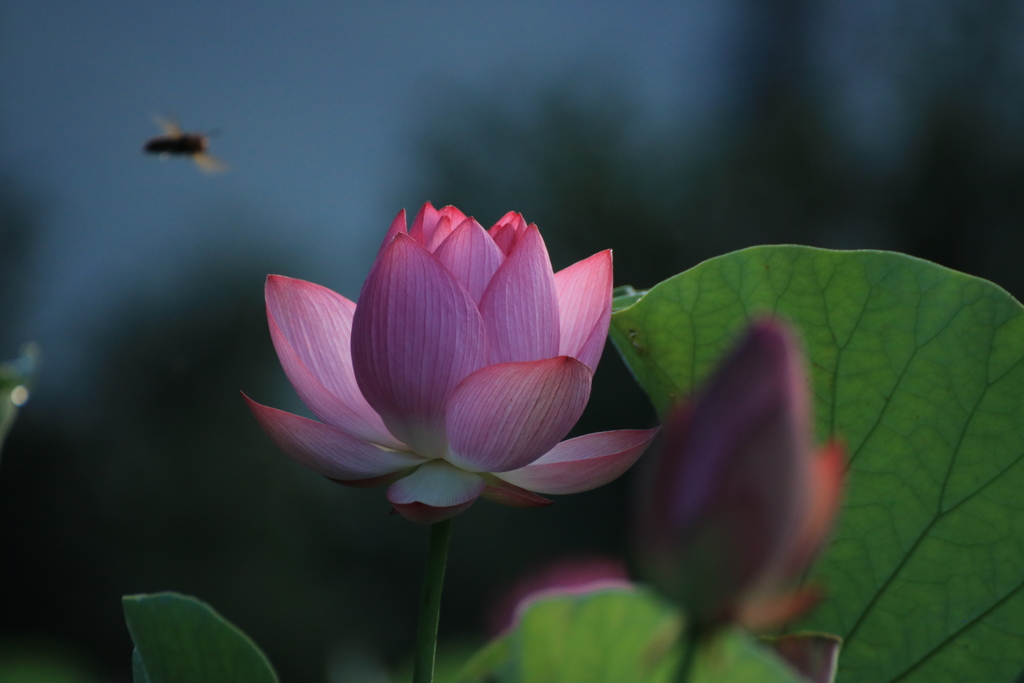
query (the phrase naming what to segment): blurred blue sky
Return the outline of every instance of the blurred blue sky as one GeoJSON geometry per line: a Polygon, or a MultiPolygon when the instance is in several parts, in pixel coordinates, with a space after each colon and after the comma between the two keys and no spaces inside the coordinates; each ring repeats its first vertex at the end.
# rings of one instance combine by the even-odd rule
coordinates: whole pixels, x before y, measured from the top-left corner
{"type": "Polygon", "coordinates": [[[323,282],[354,298],[380,236],[399,207],[413,210],[428,197],[412,196],[416,171],[413,142],[426,117],[452,87],[505,89],[510,107],[545,83],[600,72],[630,88],[642,115],[654,121],[705,115],[714,108],[731,4],[714,0],[556,3],[538,0],[502,4],[461,0],[381,3],[151,2],[43,0],[30,3],[5,3],[0,15],[0,166],[38,203],[44,228],[29,319],[21,335],[40,341],[46,353],[47,375],[75,379],[76,343],[93,324],[117,324],[104,318],[124,295],[157,297],[175,288],[189,261],[269,246],[296,276],[323,282]],[[211,151],[231,165],[229,173],[208,177],[183,159],[164,162],[141,153],[143,141],[159,132],[151,117],[157,114],[175,117],[186,130],[219,130],[211,151]]]}

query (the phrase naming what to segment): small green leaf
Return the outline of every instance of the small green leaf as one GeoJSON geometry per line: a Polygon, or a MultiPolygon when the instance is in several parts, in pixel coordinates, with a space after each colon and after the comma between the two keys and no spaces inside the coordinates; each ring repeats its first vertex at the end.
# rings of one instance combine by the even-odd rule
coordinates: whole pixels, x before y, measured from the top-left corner
{"type": "Polygon", "coordinates": [[[847,446],[849,474],[840,524],[813,577],[827,588],[828,599],[799,627],[839,634],[844,640],[837,679],[842,682],[1013,682],[1024,661],[1024,307],[993,283],[900,254],[868,251],[846,252],[784,246],[751,248],[713,259],[658,285],[632,305],[613,314],[611,335],[619,351],[660,412],[695,389],[753,316],[774,313],[797,324],[809,356],[818,438],[835,435],[847,446]]]}
{"type": "MultiPolygon", "coordinates": [[[[456,682],[465,683],[671,683],[680,660],[677,643],[683,622],[675,608],[646,590],[607,589],[584,594],[555,596],[537,600],[525,610],[517,627],[483,649],[468,663],[456,682]]],[[[801,680],[770,649],[759,646],[750,636],[738,631],[728,631],[705,645],[698,654],[690,683],[797,683],[801,680]]]]}
{"type": "Polygon", "coordinates": [[[248,636],[221,616],[208,605],[194,598],[175,593],[124,596],[122,602],[128,628],[136,648],[133,658],[133,673],[136,683],[277,683],[277,676],[263,653],[248,636]]]}
{"type": "Polygon", "coordinates": [[[638,291],[628,285],[617,287],[613,290],[612,310],[615,311],[628,307],[634,303],[647,292],[638,291]]]}

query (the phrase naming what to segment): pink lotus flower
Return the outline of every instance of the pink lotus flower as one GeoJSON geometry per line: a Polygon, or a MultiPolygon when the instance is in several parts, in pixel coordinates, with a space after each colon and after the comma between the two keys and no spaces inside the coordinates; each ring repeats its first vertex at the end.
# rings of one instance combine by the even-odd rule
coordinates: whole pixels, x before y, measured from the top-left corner
{"type": "Polygon", "coordinates": [[[394,220],[360,294],[359,306],[318,284],[271,275],[265,287],[270,332],[280,360],[295,390],[321,423],[247,401],[258,421],[279,447],[298,462],[332,480],[357,487],[390,483],[386,496],[398,512],[415,522],[432,523],[458,514],[480,496],[510,505],[529,506],[551,503],[538,494],[567,494],[593,489],[619,476],[640,456],[656,430],[625,430],[591,434],[561,442],[585,408],[610,321],[612,276],[610,251],[604,251],[554,274],[539,229],[511,211],[488,231],[452,206],[437,211],[428,203],[420,210],[407,233],[404,210],[394,220]]]}
{"type": "Polygon", "coordinates": [[[724,362],[691,407],[679,407],[665,423],[665,445],[658,458],[654,477],[641,510],[639,531],[641,559],[646,577],[664,592],[681,603],[698,629],[733,621],[757,630],[786,621],[811,606],[818,597],[814,588],[794,589],[823,545],[838,509],[842,485],[842,449],[832,444],[815,453],[808,393],[799,346],[786,327],[770,319],[754,323],[732,355],[724,362]]]}

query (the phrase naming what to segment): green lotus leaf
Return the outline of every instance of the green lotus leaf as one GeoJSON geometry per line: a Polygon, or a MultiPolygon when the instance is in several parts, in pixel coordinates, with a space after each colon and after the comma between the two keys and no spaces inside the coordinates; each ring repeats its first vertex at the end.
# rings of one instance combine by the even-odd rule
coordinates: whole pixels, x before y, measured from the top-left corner
{"type": "MultiPolygon", "coordinates": [[[[677,644],[682,624],[682,618],[671,605],[645,589],[607,589],[581,594],[552,596],[537,600],[524,611],[517,626],[482,650],[470,661],[457,679],[458,683],[624,683],[672,683],[680,658],[677,644]]],[[[697,656],[689,683],[799,683],[803,680],[769,648],[761,645],[741,631],[726,631],[702,646],[697,656]]]]}
{"type": "Polygon", "coordinates": [[[277,683],[278,678],[264,654],[247,635],[222,617],[208,605],[192,597],[168,592],[155,594],[123,596],[122,603],[128,628],[136,648],[133,654],[133,675],[136,683],[196,683],[202,681],[222,683],[277,683]]]}

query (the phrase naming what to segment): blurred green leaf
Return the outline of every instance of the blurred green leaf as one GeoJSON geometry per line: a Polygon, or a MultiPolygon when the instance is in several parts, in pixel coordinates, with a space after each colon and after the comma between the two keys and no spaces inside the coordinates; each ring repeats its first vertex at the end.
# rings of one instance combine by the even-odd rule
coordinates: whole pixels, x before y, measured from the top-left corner
{"type": "MultiPolygon", "coordinates": [[[[670,605],[646,590],[610,589],[583,594],[554,596],[537,600],[526,609],[515,629],[486,646],[464,668],[456,683],[670,683],[679,662],[677,643],[682,623],[678,612],[670,605]]],[[[796,683],[800,680],[770,649],[760,646],[745,633],[729,631],[703,646],[697,657],[691,683],[796,683]]]]}
{"type": "Polygon", "coordinates": [[[265,656],[251,639],[206,604],[194,598],[170,592],[124,596],[122,602],[128,628],[136,648],[133,654],[133,672],[136,683],[195,683],[201,681],[221,683],[277,683],[277,676],[265,656]]]}
{"type": "Polygon", "coordinates": [[[100,679],[89,673],[88,668],[61,650],[37,649],[31,645],[19,644],[16,649],[7,645],[0,650],[0,682],[5,683],[99,683],[100,679]]]}
{"type": "MultiPolygon", "coordinates": [[[[490,670],[492,664],[497,665],[508,655],[502,648],[508,645],[503,638],[494,639],[482,649],[478,638],[467,639],[459,638],[451,639],[441,638],[437,645],[434,673],[434,683],[456,683],[467,680],[480,680],[474,676],[482,676],[490,670]]],[[[413,679],[414,663],[413,652],[397,666],[393,668],[390,676],[385,679],[392,683],[406,683],[413,679]]],[[[364,673],[363,678],[344,678],[342,673],[332,679],[342,683],[369,678],[364,673]]]]}
{"type": "MultiPolygon", "coordinates": [[[[691,683],[807,683],[771,649],[760,644],[749,634],[739,629],[731,629],[721,633],[711,641],[703,645],[698,653],[691,679],[691,683]]],[[[671,677],[659,680],[672,681],[671,677]]]]}
{"type": "Polygon", "coordinates": [[[149,677],[141,658],[138,648],[134,648],[132,655],[132,663],[133,683],[151,683],[151,679],[149,677]]]}
{"type": "Polygon", "coordinates": [[[510,673],[508,669],[510,663],[512,634],[504,634],[489,643],[472,657],[454,679],[454,683],[487,683],[494,680],[506,680],[510,673]]]}
{"type": "Polygon", "coordinates": [[[700,383],[753,315],[776,314],[798,325],[809,356],[818,437],[837,436],[848,447],[849,477],[840,526],[812,577],[826,586],[829,598],[799,627],[839,634],[844,639],[838,681],[905,682],[1013,681],[1024,659],[1024,307],[994,284],[901,254],[868,251],[844,252],[789,246],[751,248],[709,260],[656,286],[635,304],[613,314],[611,335],[627,364],[661,413],[700,383]]]}

